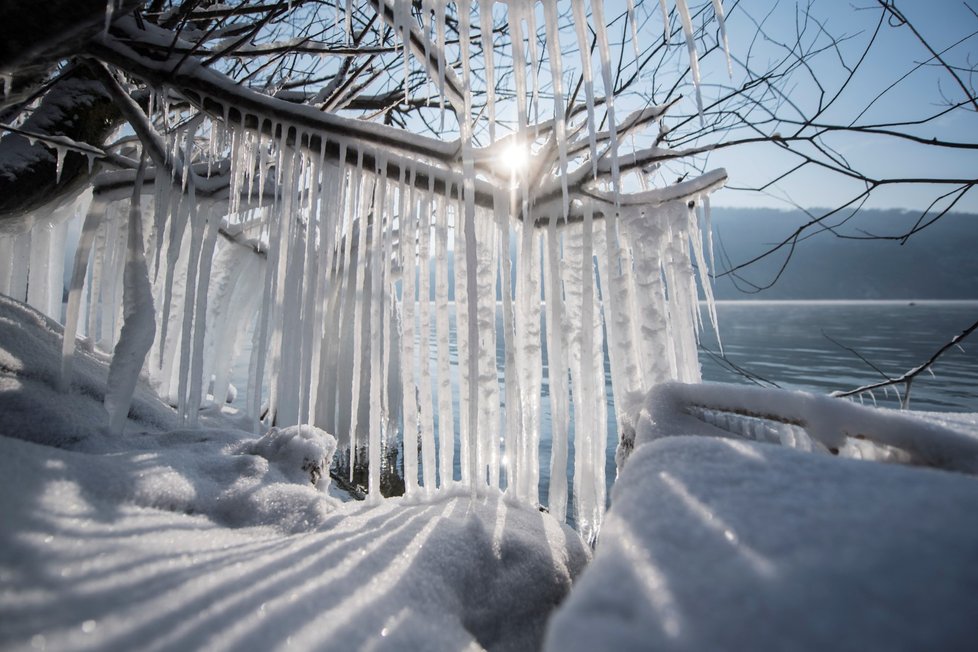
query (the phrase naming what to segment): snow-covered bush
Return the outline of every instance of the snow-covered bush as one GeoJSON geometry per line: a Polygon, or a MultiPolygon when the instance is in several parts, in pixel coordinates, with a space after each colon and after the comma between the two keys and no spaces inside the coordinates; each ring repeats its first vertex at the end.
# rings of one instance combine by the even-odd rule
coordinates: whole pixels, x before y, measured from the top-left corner
{"type": "Polygon", "coordinates": [[[288,478],[300,483],[307,481],[325,492],[329,484],[329,470],[336,447],[336,439],[324,430],[307,425],[272,428],[259,439],[246,446],[246,452],[263,457],[273,464],[288,478]]]}

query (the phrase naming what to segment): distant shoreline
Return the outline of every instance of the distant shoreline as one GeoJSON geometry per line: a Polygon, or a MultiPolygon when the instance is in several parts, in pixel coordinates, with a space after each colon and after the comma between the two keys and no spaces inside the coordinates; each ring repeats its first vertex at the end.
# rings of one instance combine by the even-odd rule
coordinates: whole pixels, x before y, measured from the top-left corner
{"type": "MultiPolygon", "coordinates": [[[[856,305],[867,304],[877,305],[938,306],[958,305],[963,306],[973,305],[978,306],[978,299],[846,299],[724,299],[714,302],[718,305],[736,304],[741,305],[773,305],[782,304],[833,305],[856,305]]],[[[700,300],[699,304],[706,304],[705,300],[700,300]]]]}

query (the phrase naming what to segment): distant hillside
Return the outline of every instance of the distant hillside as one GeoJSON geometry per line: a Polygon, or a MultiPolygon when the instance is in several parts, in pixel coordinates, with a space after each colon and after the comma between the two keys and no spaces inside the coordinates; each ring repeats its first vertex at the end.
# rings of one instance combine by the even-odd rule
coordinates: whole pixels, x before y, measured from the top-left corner
{"type": "MultiPolygon", "coordinates": [[[[978,299],[978,214],[955,213],[947,215],[910,238],[904,245],[892,240],[851,240],[823,231],[798,242],[783,274],[770,288],[752,294],[749,283],[726,276],[717,279],[715,289],[719,299],[978,299]]],[[[770,209],[733,209],[715,208],[713,212],[714,248],[718,273],[763,253],[811,219],[800,211],[782,211],[770,209]]],[[[896,210],[863,210],[850,220],[833,230],[842,235],[899,235],[912,228],[920,214],[896,210]]],[[[770,284],[790,252],[786,247],[738,272],[745,280],[760,286],[770,284]]],[[[836,216],[828,224],[835,226],[843,219],[836,216]]]]}

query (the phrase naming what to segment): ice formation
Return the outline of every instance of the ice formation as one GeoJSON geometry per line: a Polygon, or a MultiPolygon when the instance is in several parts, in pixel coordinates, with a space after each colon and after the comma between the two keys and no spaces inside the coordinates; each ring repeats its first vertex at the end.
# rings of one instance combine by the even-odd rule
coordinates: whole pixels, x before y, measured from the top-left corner
{"type": "MultiPolygon", "coordinates": [[[[121,429],[129,403],[124,388],[140,369],[189,426],[196,424],[200,407],[228,395],[232,362],[241,351],[251,349],[246,407],[256,433],[268,427],[310,425],[336,435],[340,449],[369,456],[369,495],[378,500],[383,451],[400,445],[407,493],[454,485],[503,487],[522,500],[537,503],[541,467],[551,469],[549,508],[562,520],[568,504],[581,534],[593,541],[606,503],[604,474],[607,437],[603,351],[608,348],[620,427],[629,402],[663,380],[698,381],[696,268],[709,297],[702,225],[696,209],[726,180],[723,169],[655,190],[628,192],[652,165],[676,154],[656,148],[620,155],[621,139],[661,120],[670,106],[649,106],[616,122],[609,41],[602,0],[571,2],[585,86],[585,111],[567,110],[556,12],[550,4],[482,1],[459,13],[462,43],[446,43],[446,0],[425,0],[417,22],[404,1],[372,0],[371,4],[401,39],[405,70],[423,68],[458,117],[459,142],[445,142],[303,106],[287,106],[246,90],[190,58],[158,88],[148,116],[132,103],[123,107],[153,164],[143,175],[123,170],[99,175],[91,198],[20,233],[0,235],[0,290],[59,319],[66,212],[86,212],[68,286],[62,384],[70,392],[76,334],[117,357],[106,403],[115,429],[121,429]],[[488,30],[503,10],[508,18],[517,113],[517,133],[502,137],[494,112],[493,43],[484,39],[490,145],[474,145],[469,26],[488,30]],[[538,63],[542,43],[554,94],[553,120],[541,122],[538,63]],[[491,164],[512,142],[530,149],[530,164],[509,175],[491,164]],[[549,401],[553,421],[551,458],[541,460],[541,402],[549,401]],[[170,94],[186,97],[201,113],[180,122],[170,94]],[[590,60],[590,31],[596,33],[597,61],[590,60]],[[540,393],[545,369],[551,392],[540,393]],[[572,485],[565,471],[573,451],[572,485]]],[[[143,58],[106,33],[95,49],[104,59],[123,61],[148,79],[169,70],[167,62],[143,58]]],[[[695,78],[699,78],[686,1],[677,0],[695,78]]],[[[144,25],[138,39],[172,44],[170,33],[144,25]]],[[[117,29],[135,29],[130,17],[121,17],[117,29]]]]}

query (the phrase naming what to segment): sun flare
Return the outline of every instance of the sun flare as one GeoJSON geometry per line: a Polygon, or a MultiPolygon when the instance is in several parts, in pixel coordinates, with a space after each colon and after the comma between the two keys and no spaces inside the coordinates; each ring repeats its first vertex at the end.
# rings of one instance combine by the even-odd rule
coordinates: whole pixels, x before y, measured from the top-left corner
{"type": "Polygon", "coordinates": [[[528,147],[524,144],[520,142],[511,142],[503,150],[498,160],[501,169],[506,170],[515,175],[520,175],[527,169],[530,159],[530,155],[528,147]]]}

